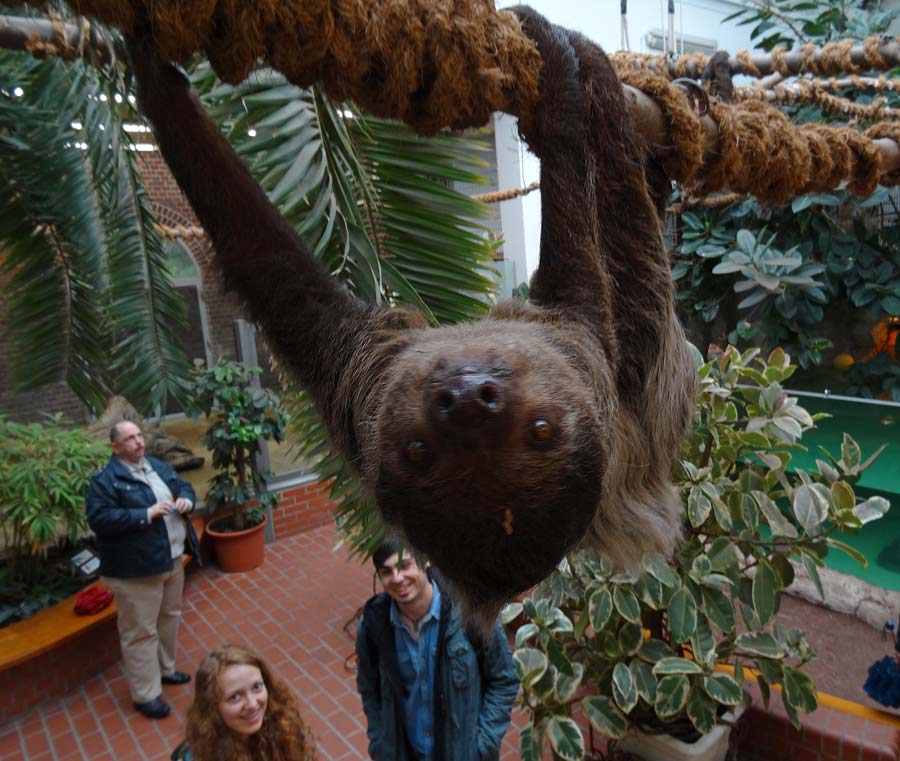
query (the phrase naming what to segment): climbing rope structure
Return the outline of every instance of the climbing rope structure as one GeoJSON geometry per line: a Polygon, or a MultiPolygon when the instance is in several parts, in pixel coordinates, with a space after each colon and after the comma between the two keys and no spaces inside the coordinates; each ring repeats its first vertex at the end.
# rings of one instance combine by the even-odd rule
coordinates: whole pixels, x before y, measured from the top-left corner
{"type": "MultiPolygon", "coordinates": [[[[492,0],[121,0],[69,0],[73,11],[129,32],[140,17],[148,19],[164,57],[183,62],[198,51],[206,55],[219,76],[232,85],[244,80],[256,66],[271,66],[299,87],[317,83],[333,100],[351,100],[375,116],[402,120],[422,134],[484,125],[495,110],[516,115],[526,127],[537,100],[541,59],[511,13],[495,10],[492,0]]],[[[776,204],[802,194],[829,191],[841,186],[859,195],[870,195],[878,184],[900,185],[900,124],[897,112],[881,99],[859,106],[836,95],[844,82],[881,92],[897,89],[896,82],[873,74],[900,66],[900,41],[871,37],[860,44],[848,41],[758,55],[743,50],[721,62],[730,76],[741,73],[758,79],[754,85],[701,97],[687,97],[682,79],[702,80],[712,60],[698,53],[676,57],[622,52],[611,56],[641,131],[671,177],[697,198],[725,191],[776,204]],[[775,105],[782,103],[811,103],[847,119],[853,126],[795,125],[775,105]]],[[[36,33],[25,46],[37,53],[55,44],[58,54],[78,55],[90,31],[83,22],[73,36],[54,32],[45,43],[36,33]]],[[[514,190],[499,194],[498,200],[522,193],[514,190]]],[[[41,9],[45,0],[32,0],[28,4],[41,9]]]]}

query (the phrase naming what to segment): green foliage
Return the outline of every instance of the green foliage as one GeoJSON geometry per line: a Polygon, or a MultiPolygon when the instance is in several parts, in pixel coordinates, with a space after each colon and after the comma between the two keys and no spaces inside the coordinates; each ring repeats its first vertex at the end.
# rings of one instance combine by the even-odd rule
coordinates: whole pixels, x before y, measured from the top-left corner
{"type": "Polygon", "coordinates": [[[160,413],[170,396],[183,400],[190,371],[180,340],[184,319],[184,307],[166,268],[164,249],[154,226],[155,219],[143,188],[134,146],[124,126],[130,96],[121,67],[114,64],[102,70],[80,61],[67,63],[57,59],[37,60],[25,52],[0,51],[6,89],[0,91],[0,237],[4,250],[0,272],[9,335],[12,378],[21,390],[63,380],[91,411],[100,413],[111,394],[122,394],[145,412],[160,413]]]}
{"type": "MultiPolygon", "coordinates": [[[[694,210],[681,215],[681,234],[673,270],[679,286],[678,301],[693,340],[698,344],[754,341],[758,346],[786,348],[804,370],[819,366],[843,331],[837,324],[855,316],[873,322],[885,316],[900,316],[900,221],[893,197],[882,187],[868,199],[855,198],[841,191],[805,195],[782,207],[766,207],[750,199],[724,207],[694,210]]],[[[751,27],[750,35],[756,46],[767,52],[777,45],[790,49],[806,43],[819,45],[840,39],[860,39],[885,33],[899,11],[883,11],[880,4],[855,0],[756,0],[727,19],[751,27]]],[[[891,373],[857,369],[846,390],[847,394],[874,397],[885,391],[900,398],[900,380],[891,373]]],[[[803,104],[781,106],[795,123],[820,122],[845,123],[847,118],[803,104]]],[[[900,95],[848,88],[834,94],[865,105],[883,94],[889,107],[900,107],[900,95]]]]}
{"type": "Polygon", "coordinates": [[[271,471],[260,470],[257,460],[261,440],[283,442],[285,430],[290,418],[281,408],[279,401],[270,390],[261,388],[254,380],[261,371],[259,367],[249,369],[237,362],[222,360],[210,369],[198,369],[192,390],[191,409],[193,416],[204,414],[213,421],[201,440],[212,454],[212,465],[218,472],[210,481],[205,503],[213,512],[234,510],[232,524],[236,531],[261,523],[265,510],[277,505],[277,494],[266,491],[266,485],[272,476],[271,471]]]}
{"type": "Polygon", "coordinates": [[[690,431],[683,443],[675,480],[683,498],[684,537],[671,563],[658,556],[645,556],[640,568],[616,571],[604,558],[574,553],[526,600],[506,606],[505,621],[523,613],[526,622],[517,631],[514,657],[522,682],[521,706],[530,719],[528,741],[541,750],[548,742],[556,758],[581,758],[584,749],[568,731],[570,721],[580,709],[596,731],[614,738],[622,737],[629,725],[648,726],[687,738],[710,731],[722,711],[741,702],[745,667],[756,668],[765,695],[771,685],[780,685],[789,717],[799,727],[798,713],[816,709],[816,695],[812,681],[800,668],[815,656],[801,630],[786,631],[775,618],[782,591],[792,583],[796,564],[802,564],[821,591],[818,569],[830,548],[847,552],[864,563],[865,558],[836,538],[884,515],[889,503],[878,496],[858,503],[853,487],[880,451],[865,460],[854,439],[845,435],[839,458],[826,452],[812,473],[791,466],[792,451],[802,448],[802,437],[815,421],[782,387],[796,368],[779,348],[763,360],[756,349],[743,354],[733,347],[713,352],[705,363],[697,353],[701,392],[690,431]]]}
{"type": "Polygon", "coordinates": [[[57,415],[42,423],[23,424],[11,422],[0,416],[0,529],[7,552],[3,587],[22,586],[27,589],[42,578],[48,548],[60,541],[74,543],[87,526],[84,499],[90,478],[109,456],[108,446],[78,429],[63,428],[61,416],[57,415]]]}
{"type": "Polygon", "coordinates": [[[882,10],[882,3],[864,0],[751,0],[749,6],[727,17],[723,23],[739,19],[738,26],[753,25],[750,35],[760,49],[767,51],[779,46],[789,49],[808,42],[823,43],[840,39],[851,39],[862,40],[868,36],[885,34],[892,21],[899,15],[896,9],[882,10]]]}

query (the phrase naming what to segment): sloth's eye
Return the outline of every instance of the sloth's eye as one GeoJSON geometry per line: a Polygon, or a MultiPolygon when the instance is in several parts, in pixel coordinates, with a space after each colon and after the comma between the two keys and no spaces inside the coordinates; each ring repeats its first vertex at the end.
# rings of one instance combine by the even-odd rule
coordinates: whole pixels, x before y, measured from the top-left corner
{"type": "Polygon", "coordinates": [[[548,420],[542,418],[538,418],[531,422],[529,430],[529,435],[532,442],[538,446],[544,446],[550,443],[554,436],[554,432],[553,427],[548,420]]]}
{"type": "Polygon", "coordinates": [[[415,466],[420,467],[426,466],[430,463],[431,457],[430,451],[424,442],[420,440],[412,440],[405,446],[404,451],[405,456],[408,461],[415,466]]]}

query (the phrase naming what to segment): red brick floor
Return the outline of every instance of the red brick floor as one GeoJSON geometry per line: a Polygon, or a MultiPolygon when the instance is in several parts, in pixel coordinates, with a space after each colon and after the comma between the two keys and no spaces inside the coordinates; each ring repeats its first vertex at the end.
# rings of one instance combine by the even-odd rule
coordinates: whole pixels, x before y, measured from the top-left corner
{"type": "MultiPolygon", "coordinates": [[[[353,672],[345,664],[353,651],[353,641],[343,628],[372,592],[372,576],[368,568],[349,558],[345,549],[334,550],[338,539],[333,527],[328,526],[267,545],[265,564],[250,573],[227,575],[210,566],[188,574],[177,667],[191,674],[208,651],[224,643],[242,644],[260,653],[295,690],[305,707],[305,716],[315,732],[320,759],[338,761],[367,758],[365,726],[353,672]]],[[[183,736],[184,717],[192,696],[191,686],[163,688],[174,710],[166,720],[151,721],[134,712],[119,663],[67,695],[45,704],[16,721],[0,727],[0,760],[8,761],[164,761],[183,736]]],[[[518,758],[518,729],[512,728],[504,741],[503,761],[518,758]]]]}

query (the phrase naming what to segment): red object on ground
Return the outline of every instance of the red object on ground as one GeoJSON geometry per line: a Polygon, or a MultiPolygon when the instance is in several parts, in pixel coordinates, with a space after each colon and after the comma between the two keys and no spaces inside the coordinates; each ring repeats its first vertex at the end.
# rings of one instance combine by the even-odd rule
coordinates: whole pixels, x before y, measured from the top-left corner
{"type": "Polygon", "coordinates": [[[106,608],[113,601],[113,596],[110,590],[98,584],[89,587],[81,591],[76,595],[75,610],[76,614],[81,615],[92,615],[106,608]]]}

